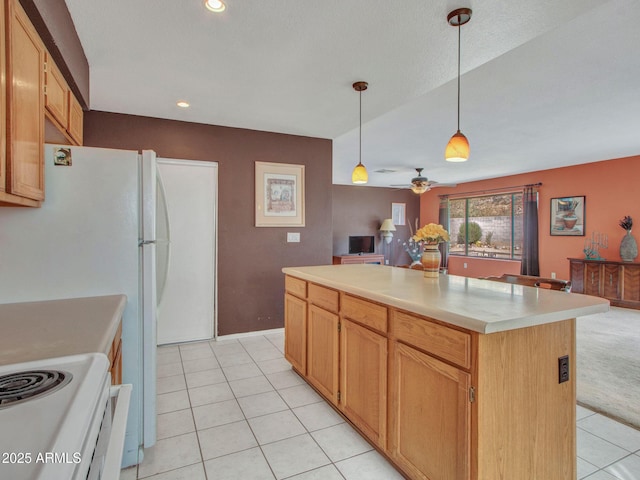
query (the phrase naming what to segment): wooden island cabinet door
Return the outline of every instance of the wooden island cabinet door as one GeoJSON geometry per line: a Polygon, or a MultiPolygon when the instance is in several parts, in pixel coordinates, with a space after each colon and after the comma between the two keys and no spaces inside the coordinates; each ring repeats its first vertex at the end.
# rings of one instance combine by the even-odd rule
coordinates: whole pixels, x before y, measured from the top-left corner
{"type": "Polygon", "coordinates": [[[389,436],[391,457],[411,478],[434,480],[466,480],[470,479],[471,417],[471,404],[469,398],[471,375],[463,371],[402,343],[393,342],[391,355],[392,361],[390,411],[390,429],[389,436]]]}
{"type": "Polygon", "coordinates": [[[309,304],[307,334],[307,380],[323,395],[335,405],[338,403],[338,362],[339,334],[338,329],[339,319],[338,315],[312,304],[309,304]]]}
{"type": "Polygon", "coordinates": [[[299,373],[306,376],[306,365],[307,321],[307,302],[286,292],[285,297],[285,357],[299,373]]]}
{"type": "Polygon", "coordinates": [[[341,323],[340,336],[340,392],[339,407],[352,422],[371,440],[382,448],[386,450],[387,420],[387,338],[344,318],[341,323]]]}

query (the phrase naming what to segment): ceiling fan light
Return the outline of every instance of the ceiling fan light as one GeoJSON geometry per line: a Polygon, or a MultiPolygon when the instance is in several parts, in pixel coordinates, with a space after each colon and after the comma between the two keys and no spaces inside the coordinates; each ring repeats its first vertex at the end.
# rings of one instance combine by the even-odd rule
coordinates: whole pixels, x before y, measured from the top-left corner
{"type": "Polygon", "coordinates": [[[220,0],[206,0],[204,3],[206,8],[211,11],[216,13],[220,13],[224,11],[226,9],[226,5],[220,0]]]}
{"type": "Polygon", "coordinates": [[[451,138],[445,149],[445,160],[451,162],[463,162],[468,160],[470,151],[469,143],[465,135],[458,130],[451,138]]]}
{"type": "Polygon", "coordinates": [[[411,188],[412,191],[417,194],[421,194],[427,191],[428,189],[429,188],[425,185],[412,185],[411,188]]]}
{"type": "Polygon", "coordinates": [[[365,167],[362,163],[358,163],[354,169],[352,173],[352,184],[366,184],[368,181],[368,175],[367,171],[365,167]]]}

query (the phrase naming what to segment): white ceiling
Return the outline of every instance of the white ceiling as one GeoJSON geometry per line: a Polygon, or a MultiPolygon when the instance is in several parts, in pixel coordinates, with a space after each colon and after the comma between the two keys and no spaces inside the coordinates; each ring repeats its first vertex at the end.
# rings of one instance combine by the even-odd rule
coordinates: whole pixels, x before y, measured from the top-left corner
{"type": "Polygon", "coordinates": [[[370,173],[370,185],[383,186],[408,183],[416,167],[424,167],[423,175],[440,182],[461,182],[640,154],[640,5],[638,0],[443,0],[226,0],[227,10],[218,16],[204,9],[202,0],[66,0],[90,65],[91,109],[333,139],[333,182],[349,185],[351,171],[358,160],[359,99],[351,84],[364,79],[370,88],[362,94],[362,160],[370,173]],[[446,23],[447,12],[462,6],[473,8],[473,19],[462,28],[461,130],[470,138],[470,161],[455,165],[444,161],[444,147],[456,128],[457,30],[446,23]],[[185,111],[174,104],[183,98],[193,105],[185,111]],[[383,168],[396,173],[376,173],[383,168]]]}

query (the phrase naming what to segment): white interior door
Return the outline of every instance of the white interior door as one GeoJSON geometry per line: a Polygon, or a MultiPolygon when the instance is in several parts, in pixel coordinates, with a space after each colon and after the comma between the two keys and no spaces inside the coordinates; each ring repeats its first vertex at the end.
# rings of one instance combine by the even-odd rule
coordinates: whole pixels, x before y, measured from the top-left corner
{"type": "Polygon", "coordinates": [[[216,330],[216,271],[217,163],[157,158],[158,193],[156,236],[157,245],[158,307],[157,341],[159,345],[214,338],[216,330]]]}

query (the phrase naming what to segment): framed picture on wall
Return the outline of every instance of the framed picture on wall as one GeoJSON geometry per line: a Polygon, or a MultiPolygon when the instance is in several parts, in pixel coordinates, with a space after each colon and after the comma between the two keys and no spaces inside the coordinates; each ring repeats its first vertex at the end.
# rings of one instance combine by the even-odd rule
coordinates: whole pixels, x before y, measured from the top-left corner
{"type": "Polygon", "coordinates": [[[305,166],[300,165],[260,162],[255,162],[255,227],[305,227],[305,193],[304,188],[305,166]]]}
{"type": "Polygon", "coordinates": [[[406,203],[392,203],[392,218],[393,224],[397,226],[406,224],[406,203]]]}
{"type": "Polygon", "coordinates": [[[551,198],[550,221],[550,234],[553,236],[585,236],[585,220],[586,208],[585,206],[586,196],[574,196],[572,197],[551,198]]]}

